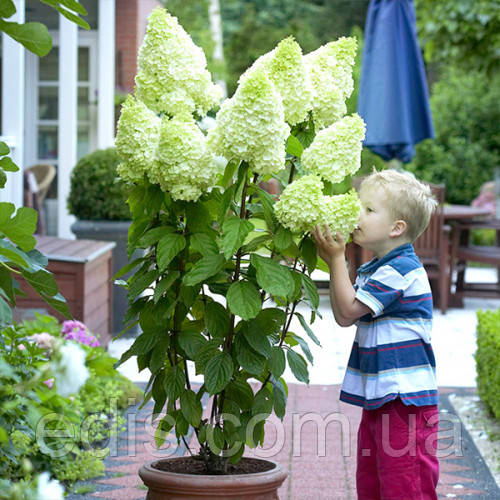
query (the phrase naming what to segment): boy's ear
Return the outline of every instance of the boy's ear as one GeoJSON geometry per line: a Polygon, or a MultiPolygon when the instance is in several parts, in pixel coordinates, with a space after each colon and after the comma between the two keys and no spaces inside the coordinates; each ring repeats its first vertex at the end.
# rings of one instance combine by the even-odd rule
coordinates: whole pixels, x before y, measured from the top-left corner
{"type": "Polygon", "coordinates": [[[394,223],[393,228],[390,234],[390,236],[394,237],[398,237],[403,235],[407,228],[407,223],[403,220],[396,220],[394,223]]]}

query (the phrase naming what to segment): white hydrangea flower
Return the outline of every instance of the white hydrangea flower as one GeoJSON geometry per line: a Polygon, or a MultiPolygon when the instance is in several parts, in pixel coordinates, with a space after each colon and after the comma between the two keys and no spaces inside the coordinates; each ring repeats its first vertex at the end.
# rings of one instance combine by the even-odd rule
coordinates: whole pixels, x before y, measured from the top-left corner
{"type": "Polygon", "coordinates": [[[211,81],[211,76],[206,67],[206,59],[202,49],[195,45],[191,38],[179,24],[176,17],[171,16],[164,8],[157,7],[152,12],[149,18],[146,36],[138,54],[138,73],[135,80],[137,94],[146,104],[149,108],[156,112],[162,112],[172,115],[184,112],[192,113],[196,111],[200,116],[205,115],[207,111],[215,107],[220,102],[222,95],[222,89],[211,81]]]}
{"type": "Polygon", "coordinates": [[[288,185],[281,194],[279,199],[274,206],[275,214],[279,222],[293,232],[304,232],[312,229],[326,217],[325,197],[322,192],[323,188],[323,183],[320,178],[315,175],[306,175],[288,185]]]}
{"type": "Polygon", "coordinates": [[[163,191],[169,191],[175,200],[195,201],[214,184],[223,167],[221,163],[207,147],[206,138],[190,115],[178,115],[170,119],[163,117],[160,133],[160,139],[158,151],[158,162],[149,173],[149,178],[152,183],[158,183],[163,191]]]}
{"type": "Polygon", "coordinates": [[[89,371],[85,364],[86,353],[76,342],[68,341],[60,347],[58,355],[52,364],[52,369],[56,382],[56,389],[59,395],[65,397],[78,392],[85,383],[89,376],[89,371]]]}
{"type": "Polygon", "coordinates": [[[209,131],[208,138],[209,143],[214,152],[222,155],[229,160],[234,158],[248,162],[252,171],[263,175],[277,172],[285,166],[285,142],[291,130],[284,120],[284,110],[281,98],[274,85],[261,68],[252,72],[241,82],[232,98],[225,101],[217,114],[217,126],[209,131]]]}
{"type": "Polygon", "coordinates": [[[345,100],[351,95],[353,88],[352,69],[356,52],[357,41],[352,37],[343,37],[334,42],[330,42],[303,57],[305,65],[310,77],[313,96],[313,118],[316,128],[320,129],[328,126],[346,114],[345,100]]]}
{"type": "Polygon", "coordinates": [[[255,62],[240,78],[240,83],[244,80],[253,72],[263,68],[276,87],[282,98],[285,114],[285,121],[291,125],[303,122],[306,118],[308,112],[312,107],[312,90],[309,75],[305,67],[300,46],[291,36],[280,42],[275,49],[260,57],[255,62]]]}
{"type": "Polygon", "coordinates": [[[342,181],[347,175],[351,175],[359,169],[361,164],[361,158],[362,142],[365,136],[366,125],[359,115],[353,114],[342,119],[317,133],[311,145],[302,154],[302,166],[311,173],[318,175],[325,180],[335,183],[342,181]]]}
{"type": "Polygon", "coordinates": [[[358,224],[361,208],[361,203],[356,191],[353,189],[345,194],[330,196],[325,196],[324,205],[324,210],[322,216],[321,224],[328,224],[332,235],[339,232],[343,235],[345,242],[358,224]]]}
{"type": "Polygon", "coordinates": [[[50,476],[48,472],[43,472],[38,476],[37,483],[37,500],[63,500],[64,496],[64,489],[62,485],[56,480],[50,480],[50,476]]]}
{"type": "Polygon", "coordinates": [[[156,161],[156,152],[159,140],[159,133],[161,121],[143,102],[135,98],[131,95],[128,95],[122,107],[120,116],[115,144],[120,157],[125,161],[117,169],[119,174],[123,179],[131,181],[141,180],[146,172],[153,167],[156,161]]]}

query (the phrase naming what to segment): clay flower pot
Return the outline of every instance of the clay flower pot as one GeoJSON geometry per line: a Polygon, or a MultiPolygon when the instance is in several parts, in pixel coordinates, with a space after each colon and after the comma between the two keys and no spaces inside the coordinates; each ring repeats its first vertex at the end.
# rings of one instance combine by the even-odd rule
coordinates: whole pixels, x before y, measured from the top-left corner
{"type": "Polygon", "coordinates": [[[277,491],[288,475],[277,462],[257,459],[250,459],[274,466],[265,472],[242,474],[212,475],[194,474],[189,474],[160,470],[154,466],[160,462],[184,460],[185,456],[160,460],[143,465],[139,471],[140,476],[144,483],[149,489],[146,500],[184,500],[188,499],[205,500],[214,500],[218,499],[235,500],[279,500],[277,491]]]}

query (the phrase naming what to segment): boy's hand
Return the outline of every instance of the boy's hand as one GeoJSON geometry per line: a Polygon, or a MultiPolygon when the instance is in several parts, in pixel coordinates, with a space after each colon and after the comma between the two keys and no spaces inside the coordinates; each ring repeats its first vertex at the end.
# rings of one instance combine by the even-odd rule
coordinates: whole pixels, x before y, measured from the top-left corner
{"type": "Polygon", "coordinates": [[[317,225],[315,229],[311,233],[316,244],[319,256],[331,267],[332,262],[335,258],[340,256],[344,257],[345,253],[345,243],[342,234],[337,232],[334,239],[330,232],[329,226],[325,224],[325,233],[324,236],[319,225],[317,225]]]}

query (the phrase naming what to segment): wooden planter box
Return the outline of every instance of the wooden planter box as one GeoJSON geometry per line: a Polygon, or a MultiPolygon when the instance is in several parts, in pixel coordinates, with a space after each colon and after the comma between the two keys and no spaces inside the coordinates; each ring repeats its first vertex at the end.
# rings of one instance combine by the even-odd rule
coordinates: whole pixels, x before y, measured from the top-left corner
{"type": "MultiPolygon", "coordinates": [[[[81,321],[99,338],[101,345],[106,346],[113,336],[112,297],[112,253],[115,243],[90,240],[72,240],[46,236],[36,236],[37,240],[36,248],[49,259],[47,268],[54,276],[59,288],[60,293],[65,297],[70,311],[75,319],[81,321]]],[[[27,309],[43,310],[61,320],[66,319],[43,300],[37,294],[22,278],[17,278],[21,288],[28,296],[17,298],[16,318],[26,317],[27,309]]]]}

